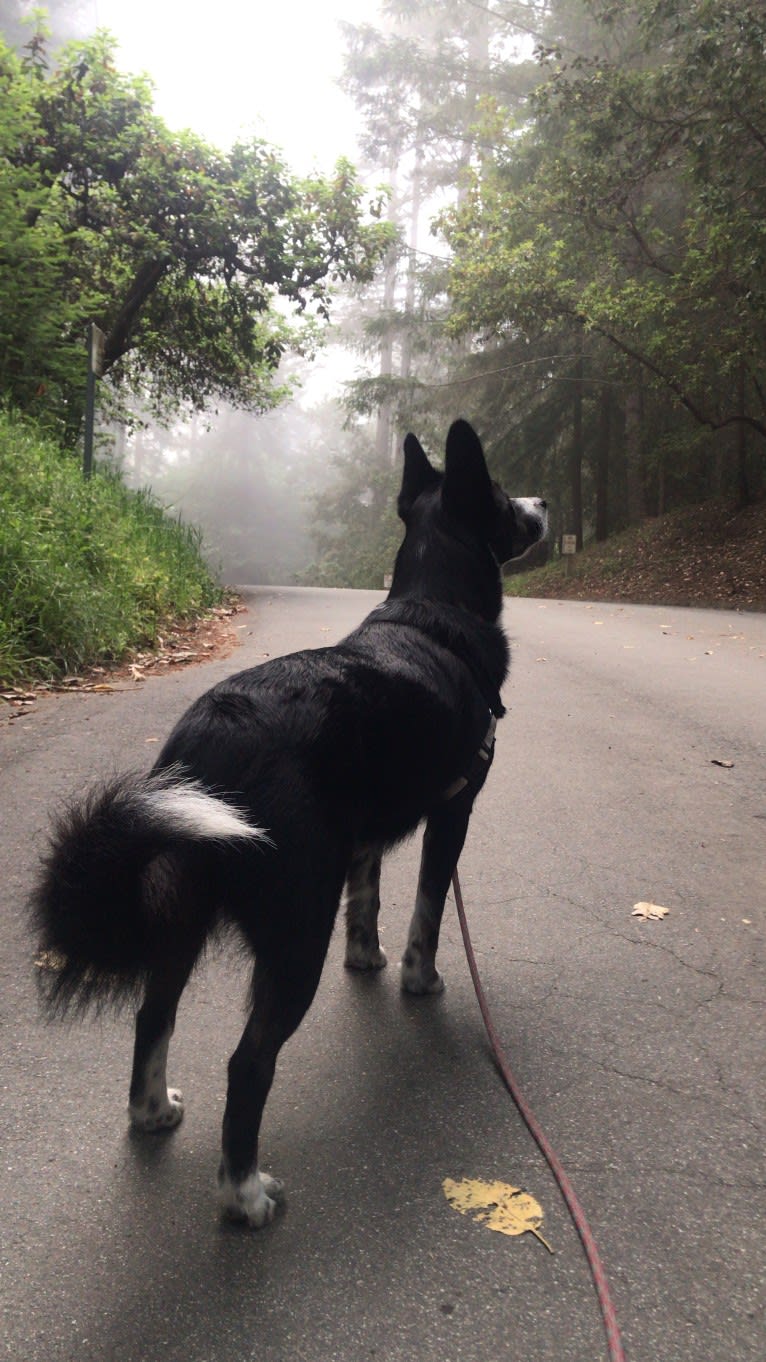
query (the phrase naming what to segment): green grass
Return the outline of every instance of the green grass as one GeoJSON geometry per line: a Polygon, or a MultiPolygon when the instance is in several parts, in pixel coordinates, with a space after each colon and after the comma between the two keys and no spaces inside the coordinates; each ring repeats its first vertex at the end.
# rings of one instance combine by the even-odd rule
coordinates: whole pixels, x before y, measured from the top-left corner
{"type": "Polygon", "coordinates": [[[199,531],[170,517],[148,492],[131,492],[115,474],[98,470],[86,484],[77,461],[42,436],[31,423],[8,411],[0,411],[0,685],[9,686],[54,678],[95,664],[119,660],[133,649],[152,647],[166,619],[193,617],[221,599],[221,592],[201,556],[199,531]]]}

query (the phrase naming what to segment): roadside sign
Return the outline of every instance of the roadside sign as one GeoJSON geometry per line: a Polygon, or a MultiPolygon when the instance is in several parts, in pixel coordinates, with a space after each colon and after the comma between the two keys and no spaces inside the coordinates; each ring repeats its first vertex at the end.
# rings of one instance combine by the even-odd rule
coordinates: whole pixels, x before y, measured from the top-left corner
{"type": "Polygon", "coordinates": [[[562,537],[561,551],[563,555],[575,554],[577,550],[577,537],[573,534],[563,534],[562,537]]]}
{"type": "Polygon", "coordinates": [[[101,377],[103,373],[103,363],[107,336],[95,323],[91,323],[89,339],[89,363],[92,373],[97,377],[101,377]]]}

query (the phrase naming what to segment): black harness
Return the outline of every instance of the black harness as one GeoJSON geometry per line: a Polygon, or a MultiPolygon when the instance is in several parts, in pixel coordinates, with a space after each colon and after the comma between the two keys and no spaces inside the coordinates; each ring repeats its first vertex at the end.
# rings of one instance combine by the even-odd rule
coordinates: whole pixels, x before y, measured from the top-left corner
{"type": "Polygon", "coordinates": [[[489,725],[479,747],[464,774],[447,787],[442,797],[443,802],[447,802],[469,786],[477,792],[483,783],[494,755],[495,732],[498,718],[503,717],[506,711],[495,683],[476,659],[469,660],[451,648],[449,641],[440,636],[441,630],[426,627],[418,620],[407,614],[398,615],[389,613],[391,603],[387,600],[373,610],[376,623],[398,624],[421,632],[442,646],[447,647],[471,675],[475,685],[482,695],[489,712],[489,725]]]}

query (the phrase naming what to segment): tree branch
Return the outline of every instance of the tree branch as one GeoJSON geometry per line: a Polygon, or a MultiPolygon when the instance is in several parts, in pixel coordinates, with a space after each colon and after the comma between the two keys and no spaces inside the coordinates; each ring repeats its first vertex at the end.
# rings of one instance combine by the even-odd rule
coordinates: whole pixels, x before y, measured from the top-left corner
{"type": "Polygon", "coordinates": [[[171,261],[169,256],[159,259],[150,259],[141,266],[136,274],[114,322],[108,333],[104,350],[103,373],[108,372],[115,362],[127,352],[132,332],[137,318],[143,306],[156,289],[167,271],[171,261]]]}

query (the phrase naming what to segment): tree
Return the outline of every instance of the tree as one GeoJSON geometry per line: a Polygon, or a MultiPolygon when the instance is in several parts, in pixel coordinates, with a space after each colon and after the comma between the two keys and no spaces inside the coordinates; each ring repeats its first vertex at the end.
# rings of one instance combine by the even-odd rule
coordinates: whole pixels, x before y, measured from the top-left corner
{"type": "MultiPolygon", "coordinates": [[[[766,131],[763,127],[762,69],[766,22],[762,7],[735,0],[638,0],[629,6],[582,5],[596,21],[602,50],[571,59],[555,48],[540,54],[549,76],[531,98],[531,117],[524,131],[495,115],[491,128],[495,149],[462,212],[452,214],[446,225],[455,256],[451,285],[454,327],[502,340],[515,333],[558,333],[566,325],[609,343],[626,385],[633,502],[646,479],[647,402],[682,409],[704,428],[718,433],[736,425],[766,439],[766,297],[762,268],[766,211],[766,131]]],[[[756,470],[740,440],[737,479],[743,498],[755,491],[756,470]]]]}
{"type": "Polygon", "coordinates": [[[332,178],[293,179],[277,154],[260,140],[241,141],[225,154],[190,132],[173,133],[154,113],[148,80],[120,72],[114,63],[114,39],[104,32],[65,48],[49,77],[39,43],[23,60],[0,45],[0,142],[4,152],[0,173],[0,304],[14,288],[14,312],[0,330],[0,374],[5,392],[16,404],[56,422],[70,443],[78,436],[82,413],[81,379],[75,380],[87,322],[94,320],[106,334],[104,368],[116,397],[139,392],[153,414],[165,417],[184,407],[200,410],[218,398],[248,410],[264,410],[284,395],[273,376],[286,349],[313,344],[316,322],[328,318],[332,287],[342,280],[370,278],[391,234],[384,222],[362,220],[362,189],[350,164],[340,161],[332,178]]]}

